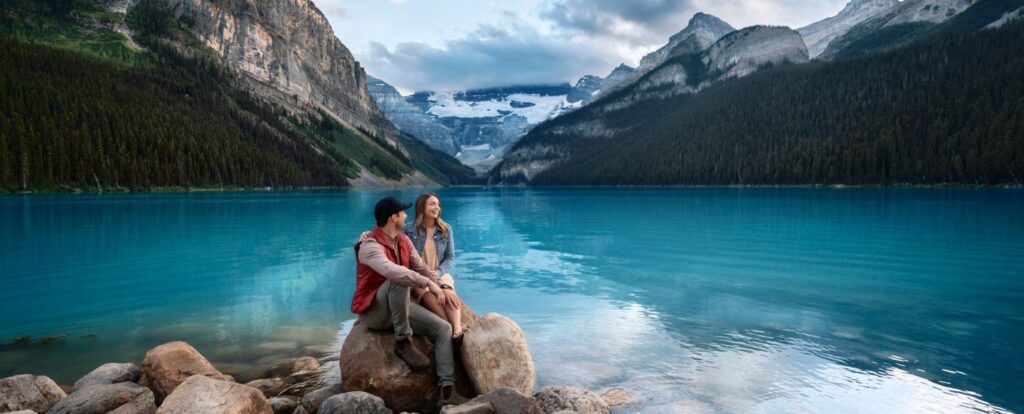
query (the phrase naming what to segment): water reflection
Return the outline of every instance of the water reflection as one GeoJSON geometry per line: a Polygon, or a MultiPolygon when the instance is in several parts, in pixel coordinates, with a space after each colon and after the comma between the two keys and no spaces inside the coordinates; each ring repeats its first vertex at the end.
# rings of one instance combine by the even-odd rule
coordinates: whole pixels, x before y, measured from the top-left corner
{"type": "MultiPolygon", "coordinates": [[[[480,313],[501,312],[521,323],[538,369],[538,386],[575,385],[597,391],[620,385],[638,396],[638,404],[621,412],[1003,412],[1023,409],[1016,391],[1024,361],[1016,346],[1024,340],[1024,280],[1022,193],[1012,191],[687,189],[681,190],[448,189],[441,193],[445,217],[455,228],[457,255],[454,270],[461,295],[480,313]]],[[[6,289],[0,292],[0,336],[70,334],[64,344],[0,347],[0,377],[19,372],[46,373],[67,384],[104,361],[140,361],[145,350],[168,340],[186,339],[224,370],[246,378],[287,356],[336,354],[353,320],[347,308],[354,287],[352,242],[359,232],[370,228],[372,205],[385,194],[412,200],[417,190],[379,192],[87,197],[16,197],[0,199],[0,257],[15,270],[2,274],[6,289]]]]}

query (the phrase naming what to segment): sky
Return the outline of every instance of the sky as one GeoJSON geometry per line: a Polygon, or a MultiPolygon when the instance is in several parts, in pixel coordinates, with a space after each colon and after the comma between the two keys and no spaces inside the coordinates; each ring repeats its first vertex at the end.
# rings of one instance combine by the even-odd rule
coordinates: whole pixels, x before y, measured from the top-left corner
{"type": "Polygon", "coordinates": [[[605,76],[621,62],[634,67],[643,56],[665,44],[671,35],[683,29],[694,13],[703,12],[717,16],[737,29],[757,24],[780,25],[798,28],[838,13],[848,0],[524,0],[502,1],[480,0],[312,0],[327,17],[336,35],[353,53],[369,74],[388,82],[404,94],[416,91],[452,91],[500,86],[572,83],[585,74],[605,76]]]}

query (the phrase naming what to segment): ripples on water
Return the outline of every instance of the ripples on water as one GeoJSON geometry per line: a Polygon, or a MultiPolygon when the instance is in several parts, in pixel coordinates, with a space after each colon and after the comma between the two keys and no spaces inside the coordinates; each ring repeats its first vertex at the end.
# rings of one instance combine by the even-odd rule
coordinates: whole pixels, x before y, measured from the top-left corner
{"type": "MultiPolygon", "coordinates": [[[[525,330],[538,369],[538,386],[575,385],[597,391],[620,385],[634,392],[639,404],[619,411],[710,413],[878,412],[1009,412],[1024,408],[1018,392],[1024,359],[1018,348],[1024,331],[1024,257],[1024,192],[1009,190],[824,190],[812,189],[510,190],[451,189],[441,193],[446,217],[456,231],[458,289],[478,313],[497,311],[514,318],[525,330]]],[[[257,376],[256,368],[290,355],[328,352],[350,327],[354,236],[369,226],[373,203],[386,193],[413,199],[415,192],[366,192],[327,193],[0,197],[0,254],[5,288],[0,294],[0,338],[69,334],[56,344],[0,347],[0,377],[28,371],[69,383],[104,361],[139,361],[145,350],[170,339],[186,339],[224,370],[257,376]]]]}

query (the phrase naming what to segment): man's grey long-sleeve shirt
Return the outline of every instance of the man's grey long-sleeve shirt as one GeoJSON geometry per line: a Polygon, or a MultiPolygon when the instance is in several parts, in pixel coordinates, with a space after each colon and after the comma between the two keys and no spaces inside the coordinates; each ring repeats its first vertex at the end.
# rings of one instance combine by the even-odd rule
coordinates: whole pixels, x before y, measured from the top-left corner
{"type": "MultiPolygon", "coordinates": [[[[358,262],[366,265],[389,280],[399,285],[422,288],[427,286],[430,281],[435,281],[436,277],[433,270],[428,268],[414,248],[410,249],[409,268],[393,263],[388,259],[384,249],[389,247],[382,246],[376,239],[368,238],[361,242],[357,258],[358,262]]],[[[397,246],[393,244],[390,248],[394,251],[398,251],[397,246]]]]}

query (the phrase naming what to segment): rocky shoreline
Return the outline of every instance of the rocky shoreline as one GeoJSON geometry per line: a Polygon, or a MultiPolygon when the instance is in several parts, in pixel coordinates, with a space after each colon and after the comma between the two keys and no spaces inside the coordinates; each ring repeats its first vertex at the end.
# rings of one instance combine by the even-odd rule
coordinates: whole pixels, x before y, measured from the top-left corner
{"type": "MultiPolygon", "coordinates": [[[[456,375],[459,393],[471,400],[462,404],[439,407],[434,366],[418,371],[409,370],[393,353],[393,336],[388,332],[371,331],[358,323],[353,325],[339,354],[322,357],[306,356],[279,361],[266,377],[239,384],[233,376],[223,373],[190,344],[181,341],[169,342],[149,350],[141,363],[109,363],[101,365],[75,382],[73,386],[59,385],[48,377],[25,374],[0,379],[0,413],[73,414],[109,413],[126,414],[230,413],[235,414],[312,414],[371,413],[376,414],[408,412],[460,414],[469,413],[549,414],[556,413],[610,413],[612,406],[631,404],[631,396],[623,388],[613,388],[600,395],[574,387],[548,387],[535,392],[533,363],[521,330],[512,320],[495,313],[480,317],[463,305],[463,324],[469,328],[456,355],[456,375]],[[342,371],[340,377],[329,373],[338,368],[342,371]]],[[[432,357],[432,344],[423,338],[415,337],[421,350],[432,357]]]]}

